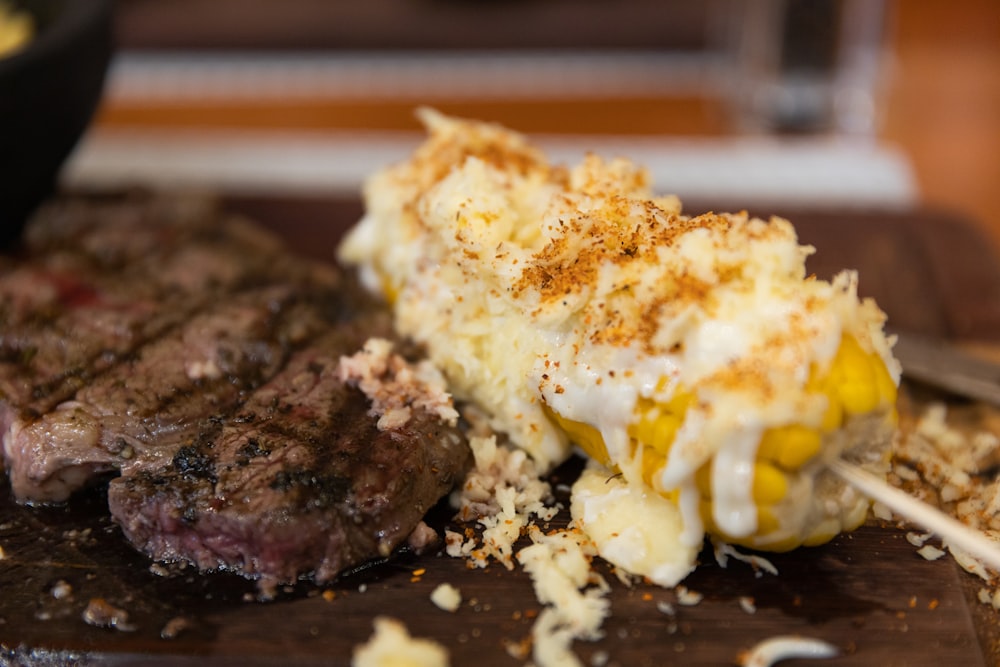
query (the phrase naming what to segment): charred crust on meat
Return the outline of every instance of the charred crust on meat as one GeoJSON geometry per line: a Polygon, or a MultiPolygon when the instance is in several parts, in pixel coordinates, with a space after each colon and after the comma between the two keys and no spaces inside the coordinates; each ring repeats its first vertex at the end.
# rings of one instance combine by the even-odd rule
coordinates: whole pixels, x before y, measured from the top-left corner
{"type": "Polygon", "coordinates": [[[217,479],[214,460],[208,453],[194,445],[187,445],[180,448],[175,454],[172,460],[173,467],[184,479],[203,479],[214,483],[217,479]]]}
{"type": "Polygon", "coordinates": [[[235,414],[231,420],[235,424],[251,424],[255,422],[257,418],[256,413],[252,411],[235,414]]]}
{"type": "Polygon", "coordinates": [[[347,498],[351,490],[351,481],[341,476],[320,474],[314,471],[302,469],[278,470],[270,484],[270,489],[285,493],[298,493],[304,502],[304,506],[311,509],[325,509],[342,502],[347,498]]]}
{"type": "Polygon", "coordinates": [[[236,465],[241,466],[249,465],[250,461],[255,458],[266,457],[271,453],[271,450],[264,446],[257,437],[249,437],[246,444],[236,453],[236,465]]]}
{"type": "Polygon", "coordinates": [[[188,525],[196,523],[198,518],[198,514],[197,510],[194,506],[189,504],[190,505],[185,505],[181,514],[181,520],[188,525]]]}

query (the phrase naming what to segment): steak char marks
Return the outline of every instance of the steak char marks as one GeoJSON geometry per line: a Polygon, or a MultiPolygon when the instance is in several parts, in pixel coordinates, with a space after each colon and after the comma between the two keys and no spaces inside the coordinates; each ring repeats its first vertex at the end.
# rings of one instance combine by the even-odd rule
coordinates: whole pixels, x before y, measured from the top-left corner
{"type": "Polygon", "coordinates": [[[240,292],[225,302],[201,312],[162,337],[139,348],[133,356],[116,365],[77,391],[75,396],[38,418],[14,420],[4,446],[12,489],[20,500],[30,502],[61,502],[102,472],[153,465],[173,452],[203,418],[225,414],[235,408],[246,394],[280,369],[290,347],[315,334],[325,323],[311,304],[299,302],[301,292],[285,285],[240,292]]]}
{"type": "Polygon", "coordinates": [[[0,434],[16,419],[38,417],[74,395],[75,391],[140,347],[243,288],[279,283],[337,288],[340,278],[326,266],[301,262],[289,256],[278,239],[241,219],[208,213],[208,206],[179,206],[166,200],[100,205],[78,202],[44,211],[26,230],[28,258],[0,276],[0,434]],[[65,237],[55,235],[62,227],[65,237]]]}
{"type": "Polygon", "coordinates": [[[407,424],[379,431],[366,396],[338,378],[338,358],[357,349],[363,336],[337,330],[297,353],[279,375],[255,392],[241,408],[220,427],[209,425],[192,443],[178,450],[170,466],[123,475],[112,481],[109,490],[110,509],[130,540],[155,558],[191,560],[202,568],[234,569],[260,577],[265,584],[287,583],[308,571],[319,582],[330,580],[341,570],[376,556],[386,556],[407,537],[432,505],[459,481],[469,462],[469,450],[461,433],[426,410],[415,410],[407,424]]]}
{"type": "Polygon", "coordinates": [[[461,431],[430,411],[416,408],[408,421],[380,431],[370,400],[336,373],[340,356],[356,353],[370,336],[391,337],[390,318],[332,266],[291,256],[276,238],[253,224],[225,217],[210,207],[169,205],[153,199],[106,203],[74,202],[44,211],[26,232],[25,256],[0,264],[0,423],[4,460],[15,496],[26,503],[71,502],[75,490],[111,476],[108,498],[112,514],[129,540],[157,560],[189,560],[204,569],[227,569],[261,580],[263,589],[307,575],[326,582],[341,570],[387,554],[408,537],[424,515],[461,477],[472,459],[461,431]]]}

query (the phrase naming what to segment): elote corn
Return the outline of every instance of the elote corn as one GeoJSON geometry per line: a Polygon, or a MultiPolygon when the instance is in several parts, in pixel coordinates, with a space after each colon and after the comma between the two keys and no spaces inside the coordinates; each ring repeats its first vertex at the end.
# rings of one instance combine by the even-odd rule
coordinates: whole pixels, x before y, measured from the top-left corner
{"type": "Polygon", "coordinates": [[[669,538],[689,547],[679,558],[692,559],[706,532],[736,544],[776,551],[820,543],[863,522],[868,501],[825,470],[825,462],[840,456],[881,473],[886,466],[895,424],[895,394],[900,371],[883,328],[885,316],[871,300],[858,299],[856,274],[844,271],[829,282],[805,274],[805,260],[813,249],[799,245],[792,225],[784,219],[759,220],[744,213],[685,216],[676,197],[653,197],[645,170],[621,159],[606,161],[591,154],[573,168],[554,165],[522,136],[496,125],[453,119],[430,110],[420,110],[431,137],[408,160],[372,175],[365,186],[366,213],[338,249],[340,261],[358,266],[365,284],[391,301],[398,331],[425,345],[458,399],[475,403],[512,442],[528,451],[544,469],[565,459],[576,445],[633,488],[652,491],[671,502],[655,504],[665,526],[679,526],[669,538]]]}

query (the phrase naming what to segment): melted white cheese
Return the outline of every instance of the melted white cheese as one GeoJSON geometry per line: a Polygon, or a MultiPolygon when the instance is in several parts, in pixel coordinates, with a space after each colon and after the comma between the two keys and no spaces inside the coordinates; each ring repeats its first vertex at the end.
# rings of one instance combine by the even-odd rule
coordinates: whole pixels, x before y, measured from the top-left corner
{"type": "Polygon", "coordinates": [[[595,465],[585,470],[573,487],[571,509],[573,519],[595,543],[601,556],[615,565],[633,574],[643,576],[662,586],[671,587],[683,580],[694,568],[694,564],[700,545],[683,544],[674,538],[681,530],[681,517],[677,506],[648,489],[627,483],[610,471],[595,465]]]}

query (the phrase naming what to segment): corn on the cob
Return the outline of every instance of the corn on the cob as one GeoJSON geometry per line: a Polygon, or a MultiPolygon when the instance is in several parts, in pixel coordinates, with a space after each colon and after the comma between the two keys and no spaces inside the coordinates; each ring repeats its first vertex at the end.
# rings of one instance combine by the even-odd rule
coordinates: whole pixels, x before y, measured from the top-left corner
{"type": "Polygon", "coordinates": [[[493,125],[458,121],[424,110],[431,137],[409,160],[377,174],[366,183],[367,213],[339,249],[342,261],[359,265],[367,284],[390,298],[399,330],[425,344],[458,398],[479,404],[495,426],[547,467],[565,459],[574,444],[634,486],[651,489],[678,508],[684,544],[698,544],[706,531],[738,544],[778,551],[821,542],[862,522],[868,507],[864,499],[824,470],[824,461],[842,456],[875,469],[887,463],[899,370],[882,329],[885,317],[872,301],[858,299],[856,274],[844,272],[829,282],[805,276],[804,261],[812,249],[798,245],[792,225],[778,217],[766,222],[741,214],[682,215],[677,198],[650,196],[646,172],[623,160],[605,162],[591,155],[573,169],[553,166],[519,135],[493,125]]]}

